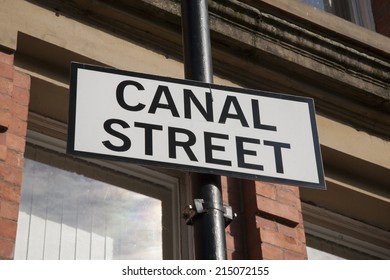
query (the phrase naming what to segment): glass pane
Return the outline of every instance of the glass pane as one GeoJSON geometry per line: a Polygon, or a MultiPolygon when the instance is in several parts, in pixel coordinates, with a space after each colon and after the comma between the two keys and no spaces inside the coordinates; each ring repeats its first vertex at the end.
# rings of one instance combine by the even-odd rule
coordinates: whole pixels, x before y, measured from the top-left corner
{"type": "Polygon", "coordinates": [[[324,5],[324,1],[322,0],[301,0],[301,2],[303,2],[307,4],[311,5],[321,10],[324,10],[325,9],[324,5]]]}
{"type": "Polygon", "coordinates": [[[162,208],[160,200],[143,195],[80,175],[27,159],[25,163],[15,253],[15,259],[162,259],[162,208]]]}
{"type": "Polygon", "coordinates": [[[343,258],[314,248],[308,247],[307,248],[307,252],[309,261],[310,260],[342,260],[343,258]]]}
{"type": "Polygon", "coordinates": [[[332,13],[334,13],[334,4],[332,0],[299,0],[302,2],[310,5],[315,7],[320,10],[325,11],[332,13]]]}

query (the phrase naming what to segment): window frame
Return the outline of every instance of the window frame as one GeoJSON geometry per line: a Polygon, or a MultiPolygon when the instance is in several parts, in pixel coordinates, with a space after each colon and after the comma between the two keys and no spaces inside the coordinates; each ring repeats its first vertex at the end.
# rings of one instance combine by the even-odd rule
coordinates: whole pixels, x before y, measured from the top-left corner
{"type": "Polygon", "coordinates": [[[390,259],[390,250],[385,247],[389,233],[381,229],[336,213],[329,210],[312,205],[305,202],[301,202],[307,246],[347,259],[390,259]]]}
{"type": "MultiPolygon", "coordinates": [[[[187,174],[182,172],[159,170],[156,168],[151,169],[146,167],[122,162],[118,162],[88,158],[82,158],[66,155],[66,141],[48,135],[42,132],[42,126],[46,128],[46,132],[54,130],[61,134],[65,133],[66,125],[30,112],[29,117],[29,122],[33,123],[32,127],[37,128],[37,126],[41,127],[40,131],[29,129],[27,133],[27,138],[25,157],[41,162],[45,164],[51,164],[44,161],[44,156],[36,159],[32,158],[32,153],[39,153],[40,150],[65,160],[74,161],[93,166],[93,168],[104,169],[113,174],[116,173],[122,177],[133,178],[151,186],[149,190],[134,190],[122,185],[120,187],[161,199],[162,203],[163,249],[163,259],[189,259],[193,258],[192,240],[189,226],[185,226],[185,222],[181,217],[181,211],[185,199],[181,199],[187,196],[186,186],[188,183],[187,174]],[[163,190],[157,195],[159,189],[163,190]]],[[[87,175],[80,171],[80,174],[87,175]]],[[[110,179],[105,181],[110,183],[110,179]]]]}
{"type": "Polygon", "coordinates": [[[351,22],[368,29],[374,31],[376,30],[373,15],[372,9],[371,0],[333,0],[333,4],[330,4],[331,1],[327,0],[322,0],[323,5],[323,9],[314,4],[309,1],[305,0],[299,0],[303,3],[314,7],[318,9],[329,13],[351,22]]]}
{"type": "Polygon", "coordinates": [[[372,11],[371,0],[348,0],[346,1],[335,1],[334,13],[338,16],[370,30],[375,31],[376,29],[372,11]]]}

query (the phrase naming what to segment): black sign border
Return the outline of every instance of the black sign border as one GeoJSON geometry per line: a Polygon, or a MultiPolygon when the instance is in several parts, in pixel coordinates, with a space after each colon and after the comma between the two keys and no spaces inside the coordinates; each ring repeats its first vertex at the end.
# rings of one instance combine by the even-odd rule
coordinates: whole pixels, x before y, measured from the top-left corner
{"type": "Polygon", "coordinates": [[[315,116],[315,109],[314,100],[311,98],[271,92],[249,89],[232,87],[206,83],[190,80],[185,80],[135,72],[75,62],[71,62],[69,97],[67,153],[71,155],[77,156],[119,161],[139,164],[156,166],[165,168],[178,169],[186,171],[219,175],[252,180],[260,180],[272,183],[292,185],[302,187],[317,189],[326,190],[325,178],[315,116]],[[136,77],[186,85],[222,90],[239,93],[294,101],[303,102],[308,104],[317,168],[317,172],[319,179],[319,183],[315,183],[289,179],[279,178],[261,175],[256,175],[232,171],[228,171],[216,168],[213,169],[209,168],[156,161],[144,159],[140,159],[80,151],[74,150],[75,137],[77,86],[77,75],[78,69],[85,69],[93,71],[136,77]]]}

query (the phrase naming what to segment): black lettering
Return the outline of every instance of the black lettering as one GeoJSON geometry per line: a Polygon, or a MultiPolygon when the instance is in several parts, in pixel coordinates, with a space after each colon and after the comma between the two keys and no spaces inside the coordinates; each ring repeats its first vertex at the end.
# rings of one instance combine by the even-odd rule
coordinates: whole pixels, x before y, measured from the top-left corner
{"type": "Polygon", "coordinates": [[[238,166],[240,167],[252,169],[257,170],[264,170],[263,166],[261,165],[252,164],[248,163],[245,162],[245,155],[250,155],[255,156],[257,155],[256,151],[252,150],[245,149],[244,147],[244,143],[260,144],[260,140],[258,139],[249,138],[236,136],[236,144],[237,154],[238,166]]]}
{"type": "Polygon", "coordinates": [[[117,87],[116,91],[116,95],[117,101],[120,106],[126,110],[133,111],[141,111],[145,106],[144,104],[140,103],[134,106],[127,104],[124,99],[124,91],[126,87],[130,85],[134,86],[139,90],[144,90],[144,87],[139,83],[134,81],[126,80],[127,81],[122,81],[117,87]]]}
{"type": "Polygon", "coordinates": [[[178,147],[182,147],[191,161],[198,161],[191,149],[191,145],[192,147],[196,142],[196,138],[195,134],[190,131],[185,129],[172,127],[168,127],[169,152],[169,157],[171,158],[175,158],[177,157],[176,148],[178,147]],[[179,133],[184,134],[188,136],[188,141],[181,142],[176,139],[176,134],[179,133]]]}
{"type": "Polygon", "coordinates": [[[188,89],[184,89],[184,110],[185,118],[190,119],[191,119],[191,101],[197,107],[198,111],[202,114],[206,121],[213,122],[213,114],[212,97],[210,92],[205,92],[206,102],[206,109],[205,109],[196,97],[192,91],[188,89]]]}
{"type": "Polygon", "coordinates": [[[155,114],[157,108],[166,109],[170,110],[173,116],[176,117],[180,117],[177,109],[174,102],[168,87],[167,86],[159,85],[157,89],[154,97],[148,112],[149,113],[155,114]],[[161,98],[163,94],[164,94],[167,101],[167,104],[160,103],[161,98]]]}
{"type": "Polygon", "coordinates": [[[274,147],[274,151],[276,168],[277,173],[284,173],[283,163],[282,156],[281,148],[290,149],[290,144],[271,141],[266,141],[265,139],[264,144],[265,145],[274,147]]]}
{"type": "Polygon", "coordinates": [[[119,146],[114,145],[108,140],[102,142],[105,147],[113,151],[122,152],[129,150],[131,146],[131,142],[129,138],[125,135],[113,129],[112,126],[115,124],[119,125],[123,128],[127,128],[131,127],[124,121],[119,119],[109,119],[104,122],[104,130],[109,134],[122,140],[123,144],[119,146]]]}
{"type": "Polygon", "coordinates": [[[236,97],[232,96],[227,96],[225,102],[219,121],[219,123],[225,123],[227,118],[236,119],[240,120],[242,126],[245,127],[249,127],[248,123],[236,97]],[[236,114],[229,113],[231,105],[235,108],[236,114]]]}
{"type": "Polygon", "coordinates": [[[163,126],[159,125],[149,124],[145,123],[135,122],[134,125],[135,127],[144,128],[145,132],[145,155],[153,155],[153,130],[163,130],[163,126]]]}
{"type": "Polygon", "coordinates": [[[212,143],[212,138],[215,138],[228,140],[229,136],[224,134],[212,133],[208,132],[204,132],[205,148],[205,158],[207,163],[211,163],[229,166],[231,166],[231,161],[219,159],[214,158],[212,154],[213,150],[220,151],[225,151],[225,147],[224,146],[214,145],[212,143]]]}
{"type": "Polygon", "coordinates": [[[255,128],[272,131],[277,131],[277,130],[276,126],[262,124],[260,118],[260,112],[258,100],[254,99],[252,99],[252,109],[254,128],[255,128]]]}

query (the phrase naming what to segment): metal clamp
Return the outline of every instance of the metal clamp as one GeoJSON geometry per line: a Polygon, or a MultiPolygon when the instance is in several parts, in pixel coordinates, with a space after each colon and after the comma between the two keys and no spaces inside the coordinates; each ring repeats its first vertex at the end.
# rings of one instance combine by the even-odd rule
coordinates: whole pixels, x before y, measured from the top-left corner
{"type": "Polygon", "coordinates": [[[224,213],[225,227],[229,225],[237,215],[236,213],[233,213],[232,208],[231,206],[224,204],[223,205],[210,202],[206,202],[205,203],[203,199],[194,199],[194,203],[192,206],[191,204],[187,206],[186,207],[183,212],[183,217],[186,221],[187,226],[188,225],[193,225],[193,222],[197,217],[211,209],[214,209],[220,211],[224,213]]]}

